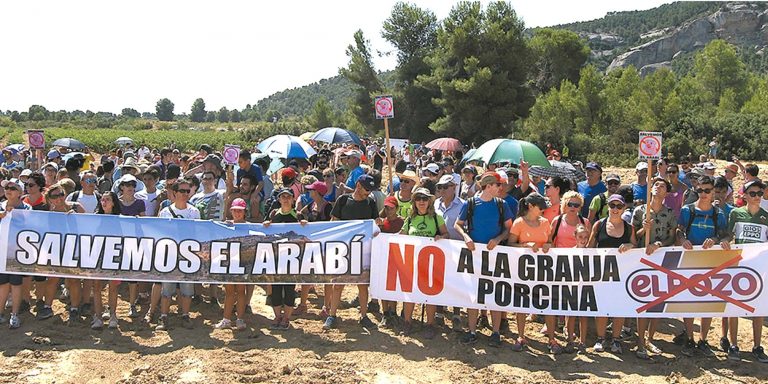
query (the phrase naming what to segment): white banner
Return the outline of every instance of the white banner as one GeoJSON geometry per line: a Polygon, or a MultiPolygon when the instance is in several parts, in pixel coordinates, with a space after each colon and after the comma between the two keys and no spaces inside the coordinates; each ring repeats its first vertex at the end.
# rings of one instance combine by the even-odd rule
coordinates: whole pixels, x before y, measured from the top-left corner
{"type": "Polygon", "coordinates": [[[617,249],[584,249],[574,248],[552,249],[545,253],[534,253],[530,248],[497,247],[490,251],[482,244],[476,244],[475,252],[470,252],[463,242],[452,240],[435,241],[428,238],[398,235],[381,234],[372,240],[371,293],[373,297],[388,300],[539,314],[632,317],[675,317],[768,316],[767,295],[763,288],[768,270],[768,247],[762,244],[737,246],[727,252],[717,246],[706,251],[698,247],[690,251],[677,247],[662,248],[648,257],[642,248],[619,254],[617,249]]]}

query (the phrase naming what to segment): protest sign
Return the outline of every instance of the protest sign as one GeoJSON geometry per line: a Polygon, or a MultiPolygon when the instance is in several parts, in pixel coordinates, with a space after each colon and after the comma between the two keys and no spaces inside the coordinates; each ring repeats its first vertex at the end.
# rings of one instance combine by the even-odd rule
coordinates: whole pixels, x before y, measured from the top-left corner
{"type": "Polygon", "coordinates": [[[45,139],[43,130],[27,130],[28,141],[30,149],[45,149],[45,139]]]}
{"type": "Polygon", "coordinates": [[[435,241],[429,238],[382,234],[373,239],[371,295],[378,299],[526,313],[589,316],[644,317],[707,317],[738,316],[751,317],[768,315],[765,303],[768,298],[762,287],[768,273],[768,248],[758,244],[739,246],[727,252],[719,248],[686,250],[679,247],[662,248],[648,257],[642,248],[619,254],[617,249],[552,249],[545,253],[535,253],[530,249],[499,246],[490,251],[483,244],[476,244],[475,252],[470,252],[463,242],[452,240],[435,241]]]}
{"type": "Polygon", "coordinates": [[[108,215],[75,214],[14,210],[0,222],[0,240],[5,246],[0,248],[0,273],[141,281],[199,282],[220,283],[368,283],[370,251],[373,221],[356,221],[313,223],[302,226],[298,224],[273,224],[266,228],[260,224],[227,224],[220,222],[178,219],[142,218],[108,215]]]}
{"type": "Polygon", "coordinates": [[[223,154],[224,160],[227,165],[232,165],[237,164],[238,159],[240,152],[240,146],[236,145],[231,145],[227,144],[224,148],[223,154]]]}

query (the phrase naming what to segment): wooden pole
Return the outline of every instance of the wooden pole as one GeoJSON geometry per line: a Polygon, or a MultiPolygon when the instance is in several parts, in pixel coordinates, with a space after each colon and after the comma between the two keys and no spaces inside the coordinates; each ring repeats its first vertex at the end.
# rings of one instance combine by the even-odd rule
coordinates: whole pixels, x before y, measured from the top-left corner
{"type": "Polygon", "coordinates": [[[385,138],[386,152],[388,171],[388,179],[390,191],[392,193],[394,193],[393,178],[393,162],[391,157],[392,153],[390,143],[390,137],[388,125],[388,119],[384,117],[385,138]]]}
{"type": "MultiPolygon", "coordinates": [[[[652,160],[648,158],[647,163],[647,182],[646,207],[645,218],[650,220],[651,214],[651,193],[652,185],[651,187],[652,175],[652,160]]],[[[652,232],[653,226],[652,220],[649,229],[645,235],[645,247],[647,248],[650,243],[650,236],[652,232]]]]}

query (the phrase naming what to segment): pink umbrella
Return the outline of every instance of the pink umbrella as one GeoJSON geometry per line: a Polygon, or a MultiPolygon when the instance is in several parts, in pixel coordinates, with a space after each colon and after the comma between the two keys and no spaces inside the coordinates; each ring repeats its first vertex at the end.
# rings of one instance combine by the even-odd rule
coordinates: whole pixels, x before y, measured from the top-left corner
{"type": "Polygon", "coordinates": [[[439,138],[432,141],[425,145],[427,148],[445,151],[457,151],[462,149],[462,145],[457,139],[451,138],[439,138]]]}

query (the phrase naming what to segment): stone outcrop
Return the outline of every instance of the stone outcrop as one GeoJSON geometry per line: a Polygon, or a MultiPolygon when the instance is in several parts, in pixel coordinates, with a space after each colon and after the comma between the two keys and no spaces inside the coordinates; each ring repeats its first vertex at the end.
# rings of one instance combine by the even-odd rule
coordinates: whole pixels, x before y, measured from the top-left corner
{"type": "Polygon", "coordinates": [[[617,68],[632,65],[639,69],[643,74],[650,73],[661,67],[669,66],[672,59],[681,52],[691,52],[702,48],[709,42],[715,39],[722,39],[734,44],[754,46],[759,49],[768,45],[768,11],[758,10],[743,4],[728,4],[727,6],[709,16],[693,20],[678,28],[672,29],[662,36],[636,47],[616,57],[609,66],[607,72],[617,68]]]}

